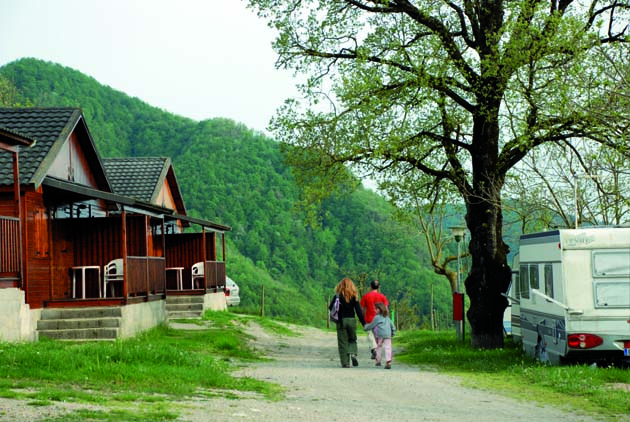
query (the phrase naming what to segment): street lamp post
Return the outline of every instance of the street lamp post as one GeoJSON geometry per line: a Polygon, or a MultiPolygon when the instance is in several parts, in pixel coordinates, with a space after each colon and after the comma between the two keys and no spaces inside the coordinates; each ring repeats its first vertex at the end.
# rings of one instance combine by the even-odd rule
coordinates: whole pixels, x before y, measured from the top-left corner
{"type": "Polygon", "coordinates": [[[462,341],[465,339],[464,330],[465,325],[464,306],[464,296],[460,291],[461,256],[460,247],[460,243],[465,237],[465,227],[461,226],[454,226],[449,228],[457,244],[457,266],[456,289],[454,296],[453,306],[454,306],[454,315],[461,314],[461,317],[455,321],[457,336],[460,339],[460,332],[462,341]],[[459,312],[455,312],[457,306],[459,312]]]}

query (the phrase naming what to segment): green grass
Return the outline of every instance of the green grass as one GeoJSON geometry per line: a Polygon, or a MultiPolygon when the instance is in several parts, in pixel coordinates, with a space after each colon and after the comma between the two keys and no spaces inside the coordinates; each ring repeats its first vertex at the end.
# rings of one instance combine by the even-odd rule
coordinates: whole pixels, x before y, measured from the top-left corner
{"type": "Polygon", "coordinates": [[[456,341],[454,332],[443,332],[416,331],[402,333],[395,338],[395,342],[405,350],[396,356],[398,360],[429,369],[460,376],[466,386],[497,391],[515,397],[539,402],[578,412],[586,412],[616,420],[630,417],[630,373],[629,369],[611,368],[596,368],[588,366],[546,366],[524,355],[520,347],[507,338],[504,348],[499,350],[473,350],[466,345],[456,341]]]}
{"type": "MultiPolygon", "coordinates": [[[[273,400],[281,397],[282,389],[277,385],[250,378],[232,377],[231,372],[246,363],[266,359],[248,346],[249,337],[242,328],[250,318],[235,315],[228,312],[213,312],[205,314],[203,321],[185,321],[189,323],[207,325],[198,330],[180,330],[161,325],[134,338],[110,342],[73,343],[45,340],[32,343],[0,343],[0,396],[25,400],[30,406],[42,406],[58,401],[81,402],[114,407],[130,402],[143,403],[146,407],[133,416],[127,415],[124,420],[162,420],[177,419],[177,413],[170,406],[168,413],[163,409],[169,401],[194,397],[219,395],[232,398],[235,391],[254,392],[273,400]]],[[[91,412],[90,418],[96,420],[120,420],[122,416],[109,413],[91,412]]],[[[86,416],[77,411],[63,420],[80,420],[86,416]]],[[[282,326],[266,321],[263,325],[273,331],[282,326]]]]}

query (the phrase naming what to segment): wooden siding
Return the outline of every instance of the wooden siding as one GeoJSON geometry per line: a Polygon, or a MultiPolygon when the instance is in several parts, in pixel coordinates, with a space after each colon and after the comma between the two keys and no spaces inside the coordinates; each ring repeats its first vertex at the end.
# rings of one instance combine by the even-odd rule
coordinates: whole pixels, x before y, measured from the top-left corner
{"type": "Polygon", "coordinates": [[[156,200],[154,203],[163,207],[178,211],[175,202],[173,198],[172,192],[168,183],[168,177],[163,184],[156,200]]]}
{"type": "Polygon", "coordinates": [[[72,295],[72,274],[69,269],[73,266],[99,265],[102,269],[101,280],[96,280],[97,275],[93,271],[85,275],[89,279],[86,285],[86,297],[98,297],[98,284],[102,282],[104,266],[113,259],[122,258],[123,254],[122,241],[122,217],[115,217],[71,219],[58,219],[52,221],[53,243],[53,299],[70,298],[72,295]]]}
{"type": "Polygon", "coordinates": [[[55,158],[47,174],[64,180],[68,180],[88,187],[97,188],[97,183],[90,169],[90,166],[80,145],[76,133],[72,133],[55,158]]]}
{"type": "Polygon", "coordinates": [[[26,302],[30,305],[32,309],[43,308],[43,301],[51,299],[51,282],[50,253],[48,246],[50,236],[49,229],[49,221],[45,209],[42,196],[36,192],[27,192],[25,196],[25,212],[26,224],[24,228],[26,272],[24,276],[24,284],[26,292],[26,302]]]}
{"type": "MultiPolygon", "coordinates": [[[[165,236],[166,252],[165,250],[166,264],[166,268],[177,267],[183,267],[182,275],[184,287],[189,286],[192,275],[191,268],[195,263],[204,261],[203,250],[203,233],[181,233],[179,234],[169,234],[165,236]]],[[[169,284],[169,288],[175,288],[174,279],[169,284]]]]}
{"type": "Polygon", "coordinates": [[[158,218],[153,218],[142,215],[127,215],[126,219],[127,223],[127,251],[129,256],[145,256],[164,257],[164,252],[161,232],[162,230],[162,219],[158,218]]]}
{"type": "Polygon", "coordinates": [[[213,261],[217,260],[216,233],[214,232],[206,232],[205,236],[206,238],[206,260],[213,261]]]}
{"type": "Polygon", "coordinates": [[[11,192],[0,190],[0,216],[4,216],[17,217],[15,207],[15,200],[12,189],[11,192]]]}

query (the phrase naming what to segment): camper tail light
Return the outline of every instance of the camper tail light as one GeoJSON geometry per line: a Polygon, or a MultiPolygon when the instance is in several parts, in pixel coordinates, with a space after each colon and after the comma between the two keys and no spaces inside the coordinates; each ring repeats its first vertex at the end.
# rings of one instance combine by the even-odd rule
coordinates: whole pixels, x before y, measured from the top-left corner
{"type": "Polygon", "coordinates": [[[567,339],[569,348],[578,349],[588,349],[596,347],[603,343],[603,338],[593,334],[570,334],[567,339]]]}

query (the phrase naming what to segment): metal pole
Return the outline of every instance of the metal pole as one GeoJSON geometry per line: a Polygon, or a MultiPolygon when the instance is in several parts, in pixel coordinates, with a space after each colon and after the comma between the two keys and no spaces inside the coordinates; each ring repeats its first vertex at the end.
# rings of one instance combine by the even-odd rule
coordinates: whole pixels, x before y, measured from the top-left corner
{"type": "Polygon", "coordinates": [[[578,188],[577,186],[579,179],[577,175],[578,174],[574,174],[574,198],[575,204],[574,202],[575,208],[575,229],[578,229],[578,196],[577,198],[578,188]]]}
{"type": "MultiPolygon", "coordinates": [[[[461,293],[460,290],[460,268],[461,270],[460,261],[460,255],[461,257],[460,248],[460,242],[458,239],[457,244],[457,254],[458,252],[457,261],[457,294],[461,293]]],[[[457,324],[460,325],[460,330],[462,334],[462,343],[463,341],[463,321],[457,321],[457,324]]],[[[463,306],[462,308],[462,319],[463,317],[463,306]]]]}
{"type": "Polygon", "coordinates": [[[460,248],[460,243],[461,242],[457,241],[457,251],[458,255],[457,260],[457,292],[460,292],[460,255],[461,257],[460,248]]]}

